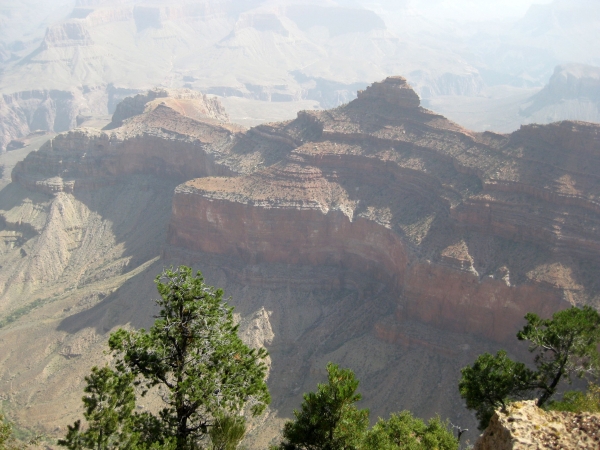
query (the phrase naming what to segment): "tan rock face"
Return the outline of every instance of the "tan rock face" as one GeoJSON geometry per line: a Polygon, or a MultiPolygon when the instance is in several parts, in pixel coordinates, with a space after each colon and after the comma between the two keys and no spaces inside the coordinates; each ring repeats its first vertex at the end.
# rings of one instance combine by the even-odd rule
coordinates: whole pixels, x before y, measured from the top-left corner
{"type": "Polygon", "coordinates": [[[208,108],[207,115],[212,111],[204,102],[202,95],[184,99],[166,99],[155,105],[142,104],[150,110],[141,117],[133,117],[127,125],[114,132],[105,132],[93,129],[78,129],[59,136],[45,144],[38,152],[31,154],[13,170],[12,179],[22,185],[47,192],[72,191],[77,188],[92,188],[116,183],[118,178],[136,174],[143,174],[183,180],[200,175],[221,175],[233,172],[221,161],[228,153],[224,146],[229,147],[239,127],[208,117],[201,122],[185,114],[200,115],[199,111],[208,108]],[[180,112],[166,105],[170,101],[180,112]]]}
{"type": "Polygon", "coordinates": [[[508,407],[506,413],[496,412],[491,420],[490,424],[474,446],[474,450],[521,450],[554,449],[600,449],[600,414],[557,412],[553,411],[547,412],[535,406],[535,401],[527,401],[514,403],[508,407]]]}
{"type": "Polygon", "coordinates": [[[128,97],[118,104],[112,119],[112,127],[114,128],[122,125],[126,119],[154,110],[159,105],[165,105],[170,107],[184,116],[194,119],[213,119],[224,122],[230,122],[227,114],[219,101],[215,98],[210,98],[196,91],[185,89],[174,90],[164,89],[154,89],[132,97],[128,97]]]}
{"type": "Polygon", "coordinates": [[[53,47],[76,46],[85,46],[94,44],[91,37],[83,22],[66,22],[48,28],[43,42],[41,46],[43,50],[53,47]]]}

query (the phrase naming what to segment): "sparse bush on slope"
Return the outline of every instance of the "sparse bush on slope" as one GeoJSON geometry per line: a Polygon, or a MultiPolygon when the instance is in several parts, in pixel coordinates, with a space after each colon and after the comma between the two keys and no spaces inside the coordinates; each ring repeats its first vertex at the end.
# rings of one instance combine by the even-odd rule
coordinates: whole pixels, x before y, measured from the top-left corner
{"type": "Polygon", "coordinates": [[[569,391],[564,394],[561,400],[550,401],[548,405],[549,410],[579,413],[583,412],[596,413],[600,413],[600,386],[590,382],[587,392],[573,391],[569,391]]]}

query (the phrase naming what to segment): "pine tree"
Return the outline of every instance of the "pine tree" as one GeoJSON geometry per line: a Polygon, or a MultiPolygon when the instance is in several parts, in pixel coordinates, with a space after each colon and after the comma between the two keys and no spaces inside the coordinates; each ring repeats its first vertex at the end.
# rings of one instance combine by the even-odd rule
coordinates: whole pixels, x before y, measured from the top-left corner
{"type": "Polygon", "coordinates": [[[328,384],[319,384],[316,391],[305,394],[301,409],[294,411],[295,420],[287,422],[284,426],[283,435],[284,439],[279,448],[283,450],[351,450],[360,448],[362,437],[368,426],[369,411],[365,409],[359,410],[355,405],[362,397],[356,392],[359,382],[352,371],[348,369],[340,369],[337,365],[330,363],[327,365],[328,379],[328,384]]]}
{"type": "Polygon", "coordinates": [[[156,448],[174,448],[178,450],[198,449],[207,438],[217,418],[239,415],[248,404],[253,415],[261,414],[270,401],[266,381],[265,349],[254,350],[247,347],[238,336],[231,307],[222,301],[223,292],[205,284],[200,271],[194,276],[190,267],[165,270],[155,280],[161,298],[157,302],[161,309],[153,326],[148,330],[118,330],[109,337],[109,346],[115,358],[115,369],[94,369],[87,379],[89,396],[85,398],[87,427],[84,431],[79,421],[69,428],[69,434],[60,444],[71,449],[88,448],[100,449],[123,448],[139,449],[156,448]],[[135,404],[133,391],[134,387],[144,396],[151,391],[159,395],[164,405],[158,413],[132,413],[135,404]]]}

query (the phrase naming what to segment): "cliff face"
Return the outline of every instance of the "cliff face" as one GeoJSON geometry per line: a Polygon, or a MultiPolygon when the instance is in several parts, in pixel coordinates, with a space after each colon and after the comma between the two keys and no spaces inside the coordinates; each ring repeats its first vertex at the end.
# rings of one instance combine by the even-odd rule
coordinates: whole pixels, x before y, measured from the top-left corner
{"type": "MultiPolygon", "coordinates": [[[[119,105],[110,130],[78,129],[58,136],[14,167],[11,185],[0,193],[0,229],[6,246],[0,246],[0,307],[7,312],[32,310],[0,334],[31,356],[22,362],[3,347],[5,365],[23,373],[11,394],[20,417],[40,421],[51,430],[76,418],[48,408],[47,404],[79,405],[80,389],[73,389],[91,364],[100,364],[101,347],[109,331],[121,325],[146,326],[151,319],[152,278],[166,264],[197,265],[212,284],[223,287],[242,316],[251,317],[260,310],[274,336],[267,341],[272,360],[270,387],[279,416],[289,416],[305,391],[321,380],[328,360],[353,368],[362,381],[361,389],[373,413],[382,416],[403,407],[423,416],[441,414],[470,427],[472,419],[460,405],[456,385],[459,370],[481,353],[506,347],[519,352],[514,336],[526,312],[533,311],[545,316],[572,303],[597,305],[600,291],[596,275],[600,265],[600,182],[594,170],[600,161],[599,125],[572,122],[526,127],[510,135],[473,133],[420,106],[418,97],[402,77],[393,77],[371,86],[350,104],[328,111],[304,111],[295,120],[245,129],[231,124],[219,104],[191,92],[151,91],[119,105]]],[[[0,367],[0,385],[14,374],[0,367]]]]}
{"type": "Polygon", "coordinates": [[[582,120],[586,120],[596,122],[600,120],[600,67],[581,64],[564,64],[556,67],[547,85],[538,93],[529,99],[528,104],[521,109],[520,116],[528,118],[532,121],[549,120],[555,121],[571,117],[575,114],[582,120]]]}
{"type": "Polygon", "coordinates": [[[233,173],[224,159],[230,157],[229,147],[240,128],[227,122],[227,117],[218,103],[184,90],[165,93],[158,103],[147,100],[157,92],[139,96],[119,107],[114,115],[113,122],[122,124],[124,119],[135,114],[129,112],[139,102],[142,115],[127,121],[126,125],[113,132],[82,128],[60,135],[44,144],[39,152],[32,153],[25,160],[18,163],[12,173],[12,180],[26,187],[51,193],[63,191],[70,192],[81,189],[91,189],[117,183],[125,177],[137,174],[152,175],[167,178],[185,180],[198,175],[220,175],[233,173]],[[138,97],[145,98],[146,102],[140,102],[138,97]],[[196,119],[203,116],[204,122],[196,119]]]}
{"type": "Polygon", "coordinates": [[[76,92],[58,91],[47,91],[33,90],[0,97],[0,113],[3,119],[0,123],[0,152],[4,151],[11,140],[23,137],[36,130],[41,130],[59,132],[66,131],[74,127],[76,122],[76,117],[79,112],[78,103],[84,103],[83,96],[76,92]]]}
{"type": "Polygon", "coordinates": [[[450,331],[474,333],[499,342],[511,341],[526,312],[535,311],[547,315],[571,302],[597,302],[598,291],[594,280],[581,261],[597,266],[600,255],[599,180],[592,168],[600,164],[600,126],[566,122],[543,127],[528,126],[511,135],[474,134],[418,106],[419,99],[402,78],[391,78],[367,88],[354,102],[331,111],[301,113],[295,121],[275,126],[271,133],[283,142],[286,136],[292,150],[278,163],[240,178],[207,178],[192,180],[176,188],[169,234],[169,246],[223,255],[234,255],[249,263],[259,262],[331,266],[343,270],[364,271],[387,284],[397,298],[398,319],[415,319],[450,331]]]}

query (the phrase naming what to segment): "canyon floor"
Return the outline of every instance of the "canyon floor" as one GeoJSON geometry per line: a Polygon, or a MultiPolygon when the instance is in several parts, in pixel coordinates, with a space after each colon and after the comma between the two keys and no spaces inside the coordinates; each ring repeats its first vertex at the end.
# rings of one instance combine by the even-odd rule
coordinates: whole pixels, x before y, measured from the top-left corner
{"type": "Polygon", "coordinates": [[[0,197],[0,392],[5,410],[19,427],[30,427],[57,438],[80,415],[83,378],[92,365],[107,363],[106,339],[118,327],[146,327],[153,322],[155,290],[153,279],[166,265],[188,264],[201,270],[210,284],[224,288],[242,321],[242,334],[248,343],[267,346],[271,359],[269,385],[274,400],[266,417],[254,423],[247,445],[263,449],[300,404],[302,395],[323,380],[328,360],[353,369],[361,381],[362,406],[370,408],[372,419],[407,408],[425,419],[437,414],[473,431],[476,423],[457,395],[458,372],[480,353],[504,348],[523,357],[527,352],[514,338],[526,311],[546,315],[572,304],[598,305],[600,294],[596,274],[600,264],[600,180],[594,168],[600,163],[600,126],[582,122],[561,122],[545,126],[529,125],[512,134],[474,133],[421,106],[419,98],[402,77],[390,77],[359,92],[357,100],[328,111],[306,110],[287,121],[245,128],[232,122],[220,102],[189,90],[153,90],[122,102],[106,129],[84,127],[56,136],[34,152],[35,145],[1,155],[5,169],[0,197]]]}

